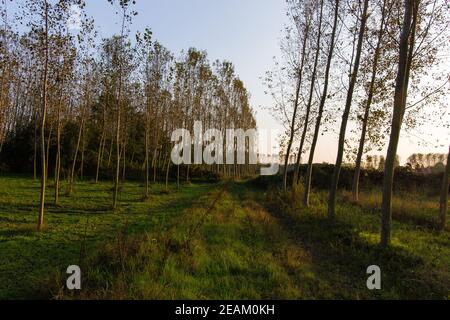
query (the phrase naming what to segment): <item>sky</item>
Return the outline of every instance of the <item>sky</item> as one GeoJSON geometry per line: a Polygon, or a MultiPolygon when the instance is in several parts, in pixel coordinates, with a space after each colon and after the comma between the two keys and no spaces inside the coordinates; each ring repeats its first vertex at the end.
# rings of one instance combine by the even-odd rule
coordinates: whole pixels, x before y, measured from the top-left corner
{"type": "MultiPolygon", "coordinates": [[[[251,103],[256,113],[258,129],[283,131],[281,126],[264,107],[274,105],[271,97],[265,94],[265,88],[261,79],[267,70],[273,69],[274,57],[280,57],[280,40],[283,28],[287,21],[285,0],[137,0],[134,7],[138,14],[133,20],[131,28],[132,34],[147,27],[151,29],[155,38],[176,55],[191,47],[207,51],[210,60],[223,59],[231,61],[235,66],[236,73],[243,81],[251,95],[251,103]]],[[[421,127],[419,131],[409,134],[403,131],[401,136],[398,153],[403,164],[410,154],[420,152],[425,153],[432,152],[447,153],[448,146],[434,147],[437,136],[447,146],[450,142],[450,134],[448,130],[437,129],[436,122],[432,122],[421,127]]],[[[120,32],[120,17],[115,14],[115,9],[105,0],[86,0],[88,15],[94,17],[96,25],[102,37],[107,37],[120,32]]],[[[327,162],[334,163],[337,150],[337,128],[332,132],[320,136],[315,158],[315,162],[327,162]]],[[[448,117],[436,121],[450,121],[448,117]]],[[[385,154],[384,150],[378,154],[385,154]]]]}

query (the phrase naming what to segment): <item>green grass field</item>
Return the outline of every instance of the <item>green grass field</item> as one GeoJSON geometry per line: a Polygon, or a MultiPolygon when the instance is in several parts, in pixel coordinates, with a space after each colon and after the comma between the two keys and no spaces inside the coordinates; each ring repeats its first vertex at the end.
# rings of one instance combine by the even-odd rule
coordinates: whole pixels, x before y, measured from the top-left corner
{"type": "Polygon", "coordinates": [[[73,196],[62,196],[60,206],[52,206],[53,188],[49,187],[47,193],[46,227],[44,232],[36,233],[39,181],[18,177],[0,177],[0,299],[26,298],[93,299],[349,299],[450,298],[450,230],[440,234],[432,229],[437,213],[437,200],[418,196],[398,197],[394,202],[393,247],[383,251],[378,248],[379,215],[377,209],[379,198],[378,193],[365,193],[360,204],[351,204],[346,193],[342,194],[336,222],[326,220],[326,195],[318,192],[312,196],[312,209],[305,210],[296,205],[286,205],[294,195],[261,188],[252,181],[185,185],[178,191],[174,186],[168,194],[161,185],[153,185],[149,199],[143,199],[143,186],[137,183],[126,182],[121,189],[119,211],[111,212],[112,195],[110,183],[77,182],[73,196]],[[66,267],[73,264],[80,265],[82,272],[82,291],[74,293],[65,290],[66,267]],[[382,290],[371,291],[366,288],[367,266],[380,265],[382,273],[382,290]]]}

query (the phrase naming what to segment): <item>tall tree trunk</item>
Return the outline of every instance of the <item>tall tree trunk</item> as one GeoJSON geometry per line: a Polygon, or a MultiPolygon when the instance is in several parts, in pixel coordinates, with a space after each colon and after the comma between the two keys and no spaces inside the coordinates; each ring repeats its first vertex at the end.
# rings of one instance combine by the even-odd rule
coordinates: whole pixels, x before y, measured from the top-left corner
{"type": "Polygon", "coordinates": [[[418,0],[405,0],[404,3],[405,10],[399,46],[399,59],[395,90],[393,114],[389,144],[385,161],[381,213],[381,229],[380,246],[384,248],[390,244],[391,238],[392,203],[393,183],[396,155],[400,134],[401,127],[405,110],[408,88],[409,68],[411,63],[412,55],[410,55],[414,46],[415,26],[417,19],[417,12],[418,0]]]}
{"type": "Polygon", "coordinates": [[[165,185],[165,189],[167,193],[168,191],[168,184],[169,176],[170,164],[171,162],[170,157],[168,157],[166,170],[165,185]]]}
{"type": "Polygon", "coordinates": [[[362,159],[364,152],[365,143],[368,121],[370,113],[370,109],[372,102],[374,94],[376,77],[378,69],[379,58],[380,58],[381,45],[384,33],[386,14],[386,0],[384,0],[383,3],[381,21],[379,30],[378,34],[377,43],[375,50],[373,59],[371,81],[370,81],[368,97],[366,102],[363,120],[362,121],[362,126],[361,133],[355,166],[352,188],[352,195],[353,201],[358,202],[359,200],[359,189],[360,173],[361,169],[362,159]]]}
{"type": "Polygon", "coordinates": [[[33,179],[36,180],[37,178],[37,162],[38,144],[38,139],[39,141],[38,134],[38,126],[37,121],[38,123],[38,118],[37,111],[35,111],[34,120],[34,139],[33,166],[33,179]]]}
{"type": "MultiPolygon", "coordinates": [[[[287,171],[289,158],[295,133],[295,127],[297,115],[300,93],[302,82],[303,71],[306,52],[306,47],[308,38],[309,30],[309,23],[307,20],[306,24],[303,37],[301,57],[300,65],[296,73],[297,75],[297,82],[295,94],[294,107],[291,124],[290,131],[290,135],[288,143],[286,156],[285,161],[285,167],[283,183],[285,192],[287,188],[287,171]]],[[[297,182],[296,181],[296,175],[298,168],[296,165],[295,173],[293,179],[293,183],[297,182]]]]}
{"type": "Polygon", "coordinates": [[[125,140],[123,143],[123,159],[122,176],[122,181],[125,181],[126,173],[126,147],[127,145],[125,140]]]}
{"type": "Polygon", "coordinates": [[[343,157],[345,144],[345,138],[349,114],[351,108],[354,89],[357,79],[359,69],[362,47],[367,19],[368,0],[364,0],[363,12],[361,18],[361,23],[358,37],[358,41],[356,54],[354,67],[352,72],[344,111],[341,126],[339,138],[338,151],[337,158],[332,179],[329,195],[328,206],[328,214],[329,218],[334,218],[335,212],[336,196],[343,157]]]}
{"type": "Polygon", "coordinates": [[[145,197],[147,198],[149,195],[149,149],[148,132],[148,128],[146,128],[145,133],[145,180],[145,197]]]}
{"type": "Polygon", "coordinates": [[[323,112],[326,100],[328,93],[329,75],[335,46],[335,42],[337,27],[339,16],[339,0],[335,0],[333,27],[330,42],[329,52],[328,53],[327,62],[324,79],[324,85],[317,116],[312,143],[311,144],[306,175],[304,184],[304,188],[303,205],[308,208],[309,205],[309,200],[310,194],[313,165],[314,156],[319,134],[323,112]]]}
{"type": "Polygon", "coordinates": [[[153,166],[153,183],[156,183],[157,169],[157,164],[158,160],[157,155],[157,150],[159,149],[155,148],[153,154],[152,164],[153,166]]]}
{"type": "Polygon", "coordinates": [[[70,173],[69,185],[68,194],[72,194],[73,190],[75,175],[75,171],[77,158],[80,147],[82,135],[82,130],[84,123],[84,110],[82,110],[81,113],[80,127],[78,132],[77,143],[74,156],[73,158],[72,165],[70,173]]]}
{"type": "Polygon", "coordinates": [[[85,146],[86,139],[85,136],[85,128],[83,123],[82,137],[81,144],[81,156],[80,173],[80,177],[82,181],[84,177],[84,164],[85,146]]]}
{"type": "Polygon", "coordinates": [[[111,135],[111,139],[109,147],[108,160],[107,167],[110,168],[111,166],[112,155],[114,142],[113,143],[113,138],[111,135]]]}
{"type": "Polygon", "coordinates": [[[48,49],[48,5],[47,0],[45,0],[44,5],[44,18],[45,22],[44,35],[44,61],[43,76],[42,99],[42,105],[41,126],[40,130],[41,136],[41,177],[40,200],[39,214],[38,221],[38,225],[37,227],[38,231],[41,231],[43,226],[44,220],[45,201],[46,179],[46,163],[45,140],[45,127],[47,108],[47,99],[48,77],[49,47],[48,49]]]}
{"type": "Polygon", "coordinates": [[[121,95],[121,85],[119,80],[119,92],[118,97],[119,95],[117,110],[116,134],[116,168],[115,181],[114,188],[113,205],[113,209],[117,209],[118,195],[119,188],[120,172],[120,139],[121,109],[120,105],[121,95]]]}
{"type": "Polygon", "coordinates": [[[320,13],[319,20],[317,41],[315,55],[314,63],[311,80],[308,102],[307,102],[305,118],[304,123],[303,130],[298,151],[297,159],[296,164],[296,170],[297,176],[293,179],[299,179],[301,156],[302,154],[308,128],[310,114],[313,96],[314,90],[316,83],[316,79],[318,62],[320,54],[321,42],[322,30],[323,10],[324,2],[325,1],[321,0],[320,5],[320,13]]]}
{"type": "Polygon", "coordinates": [[[449,151],[447,159],[446,170],[443,177],[441,193],[440,200],[440,221],[439,228],[440,230],[444,230],[446,225],[446,218],[448,207],[448,196],[449,190],[450,168],[450,148],[449,146],[449,151]]]}
{"type": "Polygon", "coordinates": [[[45,161],[46,169],[46,180],[48,180],[49,164],[49,156],[51,141],[52,134],[53,128],[53,122],[50,127],[50,128],[47,139],[46,150],[46,163],[45,161]]]}
{"type": "Polygon", "coordinates": [[[55,190],[54,197],[55,197],[54,201],[55,205],[58,205],[59,199],[59,186],[60,178],[61,156],[61,112],[62,96],[62,92],[61,94],[57,110],[57,123],[56,142],[57,146],[55,164],[55,171],[54,175],[55,175],[54,179],[55,183],[55,190]]]}
{"type": "Polygon", "coordinates": [[[96,174],[95,183],[98,183],[99,178],[99,174],[103,152],[105,136],[105,121],[104,119],[103,124],[102,132],[101,136],[98,151],[97,159],[96,174]]]}
{"type": "MultiPolygon", "coordinates": [[[[117,111],[116,134],[116,169],[114,189],[113,202],[113,209],[117,208],[120,177],[120,137],[121,115],[121,111],[122,89],[122,73],[123,69],[122,62],[123,57],[119,57],[119,68],[118,83],[117,106],[117,111]]],[[[121,36],[121,45],[123,45],[124,32],[125,28],[125,14],[122,21],[121,36]]]]}
{"type": "Polygon", "coordinates": [[[181,188],[180,187],[180,165],[177,165],[177,189],[181,188]]]}

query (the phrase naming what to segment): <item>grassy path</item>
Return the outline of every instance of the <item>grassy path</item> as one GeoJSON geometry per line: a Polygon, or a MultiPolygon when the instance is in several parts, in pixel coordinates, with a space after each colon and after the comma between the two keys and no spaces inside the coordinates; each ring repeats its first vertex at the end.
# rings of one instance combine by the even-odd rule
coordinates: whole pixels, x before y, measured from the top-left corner
{"type": "Polygon", "coordinates": [[[87,298],[186,299],[292,299],[305,297],[300,285],[304,277],[309,278],[311,265],[307,253],[286,237],[281,225],[260,205],[250,198],[249,191],[244,183],[225,184],[211,194],[203,197],[191,208],[179,214],[175,224],[163,232],[147,233],[145,237],[129,238],[123,251],[136,253],[126,257],[125,266],[114,265],[119,249],[116,245],[101,251],[106,254],[96,258],[91,266],[94,286],[88,290],[87,298]],[[105,290],[104,281],[106,274],[99,276],[106,260],[111,267],[106,273],[113,273],[112,282],[108,284],[109,290],[105,290]]]}

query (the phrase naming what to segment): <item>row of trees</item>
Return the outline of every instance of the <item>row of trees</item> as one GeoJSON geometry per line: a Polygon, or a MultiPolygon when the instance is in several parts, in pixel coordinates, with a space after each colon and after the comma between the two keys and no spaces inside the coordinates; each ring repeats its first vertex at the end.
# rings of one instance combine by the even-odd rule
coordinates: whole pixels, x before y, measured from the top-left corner
{"type": "Polygon", "coordinates": [[[360,173],[364,155],[373,149],[380,150],[388,140],[388,152],[383,159],[384,181],[383,189],[381,245],[386,246],[390,243],[391,205],[394,170],[398,162],[397,151],[401,128],[413,129],[422,123],[421,119],[437,113],[441,116],[434,121],[447,117],[448,110],[445,104],[445,95],[449,90],[449,76],[442,67],[440,56],[448,46],[448,8],[444,0],[361,0],[357,1],[339,0],[301,1],[287,0],[290,23],[286,28],[286,35],[282,42],[283,62],[277,62],[275,70],[267,73],[266,84],[276,103],[273,112],[286,127],[285,154],[284,190],[288,188],[288,164],[294,152],[297,157],[293,183],[304,183],[303,205],[308,208],[314,159],[320,134],[338,129],[338,150],[328,198],[328,214],[331,219],[335,217],[337,188],[344,157],[354,160],[353,200],[358,202],[360,173]],[[308,152],[306,177],[301,177],[299,168],[303,155],[308,152]],[[433,111],[424,107],[433,105],[433,111]]]}
{"type": "MultiPolygon", "coordinates": [[[[446,162],[447,154],[439,153],[430,153],[426,154],[418,153],[413,153],[407,160],[405,167],[412,171],[427,173],[441,173],[445,171],[446,162]]],[[[385,157],[382,155],[372,155],[368,154],[364,163],[364,167],[367,169],[376,169],[384,172],[385,161],[385,157]]],[[[400,166],[400,159],[397,154],[395,162],[395,167],[400,166]]]]}
{"type": "Polygon", "coordinates": [[[408,164],[413,168],[417,170],[419,170],[425,168],[432,168],[438,166],[438,165],[443,167],[445,165],[447,156],[446,154],[438,153],[430,153],[426,154],[418,153],[413,153],[407,160],[408,164]]]}
{"type": "MultiPolygon", "coordinates": [[[[225,61],[208,62],[207,53],[192,48],[177,58],[166,48],[153,38],[149,29],[131,36],[129,27],[136,13],[133,9],[134,1],[124,0],[117,1],[107,0],[116,7],[120,23],[120,34],[99,41],[93,20],[83,14],[84,4],[82,0],[23,0],[15,20],[8,17],[8,0],[2,0],[1,60],[0,107],[0,160],[4,167],[22,161],[31,162],[35,178],[41,174],[40,208],[38,230],[43,226],[47,178],[54,177],[54,203],[58,205],[61,178],[65,176],[68,182],[68,194],[73,192],[77,176],[82,176],[87,167],[94,173],[96,183],[105,171],[114,179],[112,207],[118,207],[120,184],[125,178],[127,170],[143,170],[145,178],[145,196],[149,195],[149,183],[159,175],[168,183],[171,162],[170,155],[173,145],[171,134],[176,128],[184,128],[193,132],[194,121],[202,121],[204,130],[211,129],[240,128],[244,130],[257,127],[249,101],[249,95],[243,83],[236,75],[232,63],[225,61]],[[70,30],[71,9],[75,4],[81,11],[80,30],[70,30]],[[12,24],[16,20],[20,25],[12,24]]],[[[225,175],[244,175],[255,169],[245,165],[216,165],[207,169],[225,175]]],[[[190,180],[190,169],[188,164],[185,170],[185,179],[190,180]]],[[[180,166],[177,166],[177,182],[180,183],[180,166]]]]}
{"type": "MultiPolygon", "coordinates": [[[[377,170],[384,171],[385,161],[385,157],[381,155],[366,155],[365,168],[368,169],[375,169],[377,170]]],[[[400,159],[398,155],[397,154],[395,166],[397,166],[396,167],[400,165],[400,159]]]]}

